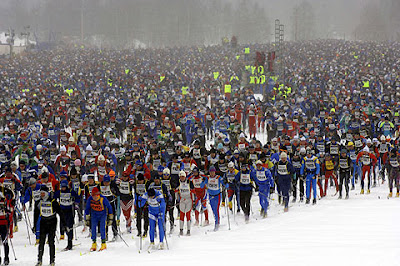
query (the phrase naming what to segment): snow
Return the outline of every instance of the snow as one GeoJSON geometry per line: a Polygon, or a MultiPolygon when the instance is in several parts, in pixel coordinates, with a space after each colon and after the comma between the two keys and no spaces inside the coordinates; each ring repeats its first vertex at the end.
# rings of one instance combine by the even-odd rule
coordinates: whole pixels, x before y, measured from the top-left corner
{"type": "MultiPolygon", "coordinates": [[[[120,240],[113,243],[107,243],[107,251],[88,253],[91,243],[87,232],[82,233],[82,227],[77,227],[78,239],[75,243],[82,243],[71,251],[59,252],[67,245],[67,239],[56,243],[56,265],[117,265],[121,263],[128,265],[147,265],[159,262],[163,265],[195,265],[206,264],[241,265],[261,263],[271,265],[386,265],[398,265],[400,258],[400,198],[387,199],[388,189],[387,183],[371,189],[371,194],[359,195],[359,187],[350,192],[350,200],[338,200],[333,187],[327,192],[328,196],[318,201],[316,205],[307,205],[298,202],[290,204],[289,212],[284,214],[282,206],[277,204],[277,195],[273,194],[267,219],[262,219],[259,214],[260,208],[256,194],[252,198],[252,208],[254,213],[250,215],[250,222],[245,225],[243,213],[234,216],[230,213],[231,230],[229,230],[225,207],[221,207],[221,229],[217,232],[212,232],[213,225],[202,227],[192,226],[192,236],[178,236],[179,221],[175,222],[175,231],[168,238],[169,250],[162,250],[149,254],[145,250],[149,243],[148,237],[143,243],[144,252],[138,253],[139,240],[136,236],[136,228],[130,235],[125,232],[125,220],[121,218],[122,237],[129,243],[129,248],[120,240]]],[[[15,233],[13,241],[18,260],[14,261],[11,249],[10,251],[11,265],[35,265],[37,258],[37,247],[30,245],[27,239],[25,221],[20,221],[19,232],[15,233]]],[[[48,246],[45,245],[44,265],[48,265],[48,246]]]]}

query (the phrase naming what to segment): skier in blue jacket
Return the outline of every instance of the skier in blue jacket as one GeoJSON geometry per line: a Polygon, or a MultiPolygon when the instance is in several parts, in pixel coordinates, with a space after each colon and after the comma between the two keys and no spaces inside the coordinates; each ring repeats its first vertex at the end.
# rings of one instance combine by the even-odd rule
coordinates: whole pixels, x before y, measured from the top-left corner
{"type": "Polygon", "coordinates": [[[223,181],[222,177],[218,175],[216,175],[216,168],[212,165],[209,170],[209,176],[206,176],[200,187],[203,188],[207,185],[207,192],[209,196],[209,200],[215,219],[215,226],[214,231],[217,231],[219,229],[220,219],[219,212],[219,208],[221,200],[221,189],[222,187],[226,188],[226,186],[223,181]]]}
{"type": "Polygon", "coordinates": [[[113,215],[112,208],[109,202],[106,197],[100,195],[100,190],[96,187],[94,187],[91,193],[91,195],[87,200],[85,212],[86,221],[86,225],[89,226],[91,225],[91,237],[93,242],[90,251],[96,251],[97,247],[96,241],[97,229],[98,224],[100,223],[100,230],[102,245],[101,243],[100,251],[106,249],[106,226],[112,225],[113,219],[113,215]]]}
{"type": "Polygon", "coordinates": [[[139,204],[140,209],[145,205],[146,201],[148,205],[148,210],[150,226],[150,242],[149,250],[155,248],[154,243],[155,232],[156,222],[158,222],[160,243],[159,249],[164,249],[164,243],[163,245],[164,236],[165,232],[164,227],[166,205],[162,192],[158,191],[153,188],[149,188],[147,192],[143,196],[139,196],[140,203],[139,204]]]}
{"type": "Polygon", "coordinates": [[[291,163],[288,161],[288,157],[286,153],[282,152],[280,155],[280,159],[275,166],[275,175],[277,178],[280,185],[280,191],[283,197],[284,205],[284,211],[287,212],[288,210],[289,196],[289,192],[293,175],[295,172],[295,170],[291,163]]]}
{"type": "Polygon", "coordinates": [[[269,169],[263,167],[262,163],[259,159],[256,163],[256,168],[252,172],[253,179],[256,183],[259,188],[258,194],[261,207],[261,213],[260,213],[265,219],[267,216],[267,212],[269,203],[268,200],[270,189],[274,185],[274,181],[272,177],[272,175],[269,169]]]}

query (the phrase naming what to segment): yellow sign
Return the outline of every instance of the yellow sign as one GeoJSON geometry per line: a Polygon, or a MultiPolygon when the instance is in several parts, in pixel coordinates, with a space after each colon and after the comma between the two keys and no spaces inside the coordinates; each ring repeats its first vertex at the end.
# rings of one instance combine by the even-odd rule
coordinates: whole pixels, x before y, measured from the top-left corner
{"type": "Polygon", "coordinates": [[[250,53],[250,49],[251,48],[247,47],[245,49],[245,54],[249,54],[250,53]]]}
{"type": "Polygon", "coordinates": [[[161,82],[165,79],[165,75],[161,75],[160,78],[160,82],[161,82]]]}
{"type": "Polygon", "coordinates": [[[213,72],[214,78],[215,80],[218,79],[219,75],[219,72],[213,72]]]}
{"type": "Polygon", "coordinates": [[[227,93],[231,93],[231,85],[227,84],[224,86],[224,92],[227,93]]]}
{"type": "Polygon", "coordinates": [[[183,86],[182,89],[182,95],[187,95],[188,93],[188,91],[189,87],[187,86],[183,86]]]}
{"type": "Polygon", "coordinates": [[[128,74],[130,70],[129,69],[125,69],[125,73],[128,74]]]}
{"type": "Polygon", "coordinates": [[[68,89],[64,91],[69,95],[67,96],[71,96],[72,92],[73,94],[73,89],[68,89]]]}
{"type": "Polygon", "coordinates": [[[364,82],[363,80],[363,87],[365,88],[369,88],[370,87],[369,82],[369,81],[364,82]]]}

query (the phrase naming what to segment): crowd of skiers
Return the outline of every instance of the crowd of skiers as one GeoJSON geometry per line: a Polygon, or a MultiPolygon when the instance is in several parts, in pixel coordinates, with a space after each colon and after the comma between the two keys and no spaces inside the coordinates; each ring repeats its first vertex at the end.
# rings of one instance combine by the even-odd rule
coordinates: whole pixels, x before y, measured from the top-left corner
{"type": "Polygon", "coordinates": [[[215,218],[214,230],[218,230],[220,222],[219,207],[226,204],[231,212],[243,212],[245,221],[249,221],[251,197],[255,192],[259,199],[262,217],[267,217],[270,195],[276,192],[285,212],[289,207],[289,199],[315,203],[327,195],[328,187],[334,186],[339,198],[347,198],[357,185],[361,194],[370,192],[377,183],[388,181],[390,198],[394,187],[399,197],[400,168],[398,151],[400,88],[400,47],[398,43],[382,43],[327,41],[288,43],[286,47],[284,76],[272,73],[265,83],[248,84],[254,72],[252,53],[274,49],[271,45],[242,46],[236,49],[223,46],[136,50],[62,49],[30,52],[19,56],[10,61],[0,57],[1,70],[0,139],[1,188],[7,191],[0,193],[0,234],[5,246],[5,264],[9,263],[7,239],[18,229],[17,222],[23,215],[28,227],[34,231],[39,250],[37,265],[41,265],[46,236],[50,247],[50,264],[55,262],[56,213],[60,216],[60,239],[68,238],[67,251],[73,248],[74,229],[78,226],[89,227],[93,243],[91,250],[97,250],[96,238],[99,232],[101,239],[100,251],[106,249],[106,241],[118,239],[122,223],[129,234],[135,223],[138,236],[145,237],[149,233],[152,249],[157,224],[161,249],[165,232],[175,230],[175,216],[179,216],[179,234],[184,235],[184,218],[188,236],[191,230],[191,212],[194,211],[194,226],[209,224],[209,208],[215,218]],[[263,101],[254,97],[261,90],[264,95],[263,101]],[[33,208],[34,216],[31,223],[29,213],[33,208]]]}

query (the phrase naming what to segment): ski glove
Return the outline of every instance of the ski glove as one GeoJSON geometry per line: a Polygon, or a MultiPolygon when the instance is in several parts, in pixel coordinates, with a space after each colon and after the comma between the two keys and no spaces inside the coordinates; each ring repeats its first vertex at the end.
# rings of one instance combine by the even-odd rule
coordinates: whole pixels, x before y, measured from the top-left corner
{"type": "Polygon", "coordinates": [[[86,226],[90,226],[91,215],[90,217],[90,215],[86,215],[85,220],[85,224],[86,226]]]}
{"type": "Polygon", "coordinates": [[[113,214],[109,214],[108,217],[108,219],[107,226],[111,226],[113,221],[114,215],[113,214]]]}

